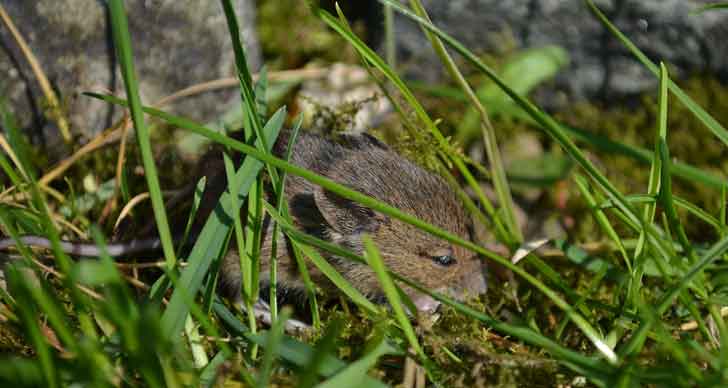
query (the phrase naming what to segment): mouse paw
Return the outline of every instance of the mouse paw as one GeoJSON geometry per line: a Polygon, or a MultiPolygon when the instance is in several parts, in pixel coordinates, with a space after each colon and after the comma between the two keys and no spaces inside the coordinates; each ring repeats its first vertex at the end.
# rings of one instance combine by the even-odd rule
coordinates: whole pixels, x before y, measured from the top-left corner
{"type": "MultiPolygon", "coordinates": [[[[253,313],[257,320],[268,326],[272,326],[272,318],[269,304],[265,301],[259,298],[253,307],[253,313]]],[[[285,331],[290,334],[295,333],[312,328],[311,326],[299,320],[291,318],[285,322],[285,331]]],[[[242,302],[238,304],[242,311],[246,311],[246,309],[242,302]]]]}

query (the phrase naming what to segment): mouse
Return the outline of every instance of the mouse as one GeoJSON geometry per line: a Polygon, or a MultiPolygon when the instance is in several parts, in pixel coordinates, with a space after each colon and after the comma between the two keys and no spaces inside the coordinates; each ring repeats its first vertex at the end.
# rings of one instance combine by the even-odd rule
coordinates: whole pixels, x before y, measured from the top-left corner
{"type": "MultiPolygon", "coordinates": [[[[424,232],[408,224],[338,195],[290,173],[286,178],[284,195],[294,226],[304,232],[348,249],[361,256],[365,254],[362,239],[365,234],[370,236],[379,250],[384,263],[389,270],[415,281],[431,290],[442,292],[459,299],[484,293],[487,288],[486,269],[482,260],[474,253],[424,232]]],[[[467,240],[474,240],[473,221],[453,189],[437,174],[403,157],[375,137],[366,133],[338,135],[336,141],[326,136],[302,130],[293,143],[290,162],[392,206],[467,240]]],[[[220,152],[212,156],[205,156],[199,164],[199,173],[208,176],[208,183],[202,196],[195,223],[196,227],[202,226],[228,184],[220,152]]],[[[351,261],[320,250],[323,257],[361,293],[374,301],[383,302],[385,298],[375,274],[367,265],[351,261]]],[[[293,295],[305,298],[304,286],[290,244],[280,231],[277,253],[279,295],[293,295]]],[[[240,302],[242,282],[239,255],[233,243],[224,257],[219,272],[218,294],[234,302],[240,302]]],[[[263,223],[259,278],[261,289],[268,287],[273,227],[270,216],[265,216],[263,223]]],[[[159,249],[158,239],[152,238],[109,244],[108,249],[111,256],[122,256],[150,249],[159,249]]],[[[432,313],[439,307],[439,301],[408,287],[403,287],[419,312],[432,313]]],[[[311,279],[325,295],[336,295],[339,289],[312,264],[308,268],[311,279]]],[[[97,257],[100,253],[96,245],[64,241],[62,249],[70,254],[97,257]]],[[[274,145],[273,152],[278,157],[285,155],[291,135],[291,130],[283,130],[274,145]]],[[[49,248],[50,242],[41,236],[23,236],[23,242],[29,245],[49,248]]],[[[16,244],[10,239],[1,239],[0,250],[16,244]]],[[[273,194],[269,186],[264,190],[272,203],[273,194]]]]}
{"type": "MultiPolygon", "coordinates": [[[[487,288],[485,268],[482,261],[472,252],[431,235],[401,221],[377,212],[353,201],[339,196],[298,176],[287,175],[284,194],[294,226],[306,233],[348,249],[361,256],[365,254],[362,239],[364,234],[369,234],[379,250],[384,263],[389,270],[415,281],[432,290],[443,292],[459,299],[484,293],[487,288]]],[[[375,137],[366,133],[338,135],[337,142],[318,134],[302,131],[293,144],[290,162],[390,205],[467,240],[474,240],[473,221],[453,189],[438,175],[406,159],[375,137]]],[[[367,265],[347,260],[320,250],[321,255],[347,280],[364,295],[375,301],[381,301],[385,299],[374,272],[367,265]]],[[[279,295],[304,295],[304,288],[290,244],[281,234],[278,239],[287,243],[277,249],[279,295]]],[[[220,271],[220,293],[233,300],[239,299],[241,294],[240,258],[236,250],[230,249],[224,259],[220,271]]],[[[268,286],[272,235],[271,219],[265,218],[261,250],[260,279],[262,290],[268,286]]],[[[427,295],[403,287],[419,311],[429,313],[437,309],[439,303],[427,295]]],[[[336,294],[337,288],[314,265],[308,265],[309,274],[313,282],[327,295],[336,294]]],[[[290,136],[290,131],[282,131],[272,151],[278,156],[285,155],[290,136]]],[[[210,199],[203,198],[202,203],[212,204],[220,191],[220,187],[211,189],[210,199]]],[[[226,188],[225,173],[218,173],[211,181],[226,188]]]]}

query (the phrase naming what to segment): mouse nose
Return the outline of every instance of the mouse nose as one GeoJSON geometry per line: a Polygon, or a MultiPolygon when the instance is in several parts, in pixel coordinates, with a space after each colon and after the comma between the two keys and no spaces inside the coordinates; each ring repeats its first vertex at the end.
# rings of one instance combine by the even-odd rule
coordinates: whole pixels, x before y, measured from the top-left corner
{"type": "Polygon", "coordinates": [[[486,266],[478,260],[473,262],[471,270],[462,276],[455,282],[450,285],[447,289],[447,295],[463,303],[466,299],[476,297],[486,293],[487,289],[487,273],[486,266]]]}
{"type": "Polygon", "coordinates": [[[485,265],[479,262],[476,270],[470,273],[465,275],[460,285],[458,285],[461,290],[468,293],[472,296],[484,294],[487,290],[487,273],[485,265]]]}
{"type": "MultiPolygon", "coordinates": [[[[447,295],[461,302],[468,298],[474,297],[483,294],[487,291],[487,275],[485,266],[477,260],[477,263],[472,271],[465,275],[455,284],[448,287],[444,287],[434,290],[435,292],[447,295]]],[[[412,301],[419,312],[426,314],[434,314],[442,303],[426,294],[418,293],[412,297],[412,301]]]]}

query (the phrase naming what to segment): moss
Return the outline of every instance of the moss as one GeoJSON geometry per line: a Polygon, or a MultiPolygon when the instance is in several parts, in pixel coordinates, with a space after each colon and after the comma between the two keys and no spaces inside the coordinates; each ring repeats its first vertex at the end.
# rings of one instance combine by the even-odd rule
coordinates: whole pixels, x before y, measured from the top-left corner
{"type": "MultiPolygon", "coordinates": [[[[326,27],[300,0],[278,0],[276,1],[258,1],[258,32],[264,56],[269,67],[276,69],[284,69],[297,68],[312,60],[328,62],[352,62],[358,60],[353,48],[334,32],[326,27]]],[[[361,31],[363,27],[355,25],[355,30],[361,31]]]]}
{"type": "Polygon", "coordinates": [[[25,357],[33,356],[34,354],[33,348],[25,341],[24,334],[17,327],[7,323],[3,323],[0,327],[0,353],[5,354],[12,354],[25,357]]]}

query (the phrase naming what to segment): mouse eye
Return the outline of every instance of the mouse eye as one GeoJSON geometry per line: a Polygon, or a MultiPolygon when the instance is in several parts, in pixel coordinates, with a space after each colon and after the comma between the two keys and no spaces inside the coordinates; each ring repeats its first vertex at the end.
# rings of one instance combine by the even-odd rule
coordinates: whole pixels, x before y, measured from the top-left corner
{"type": "Polygon", "coordinates": [[[444,254],[446,255],[432,256],[432,257],[434,261],[438,264],[442,266],[450,266],[458,262],[456,260],[452,255],[448,254],[444,254]]]}

